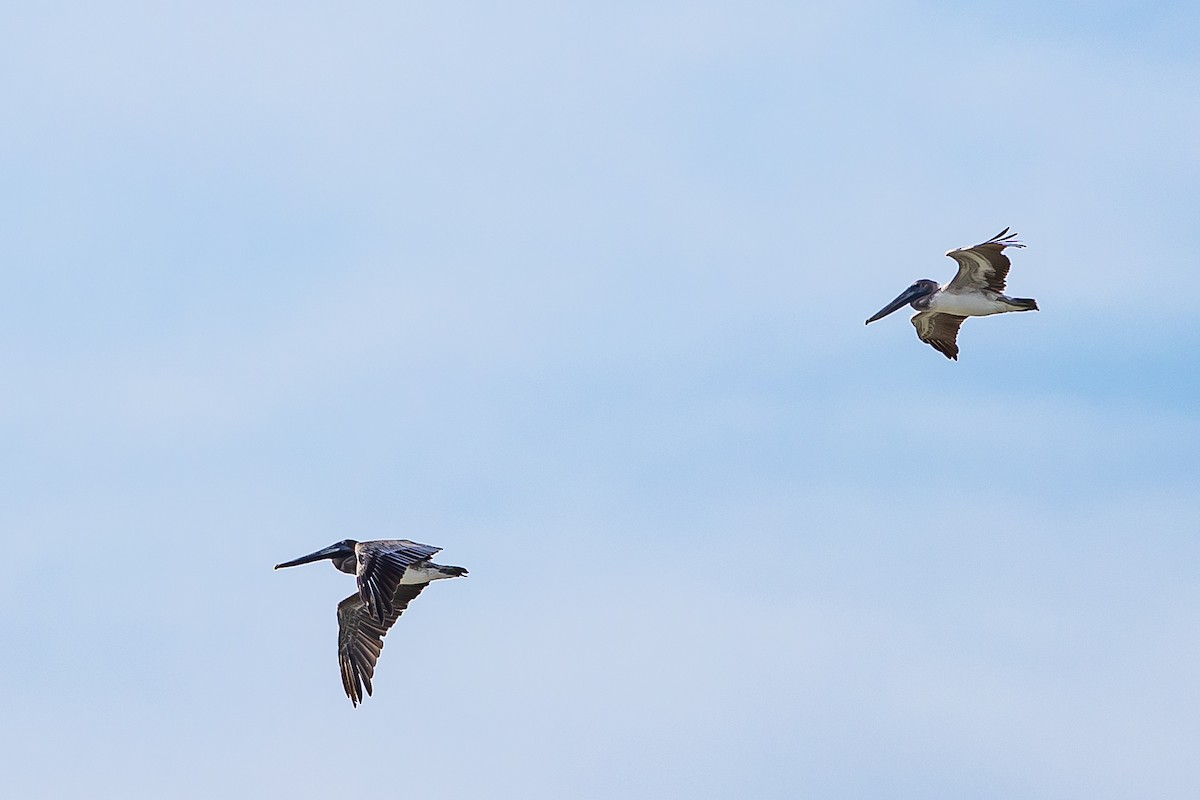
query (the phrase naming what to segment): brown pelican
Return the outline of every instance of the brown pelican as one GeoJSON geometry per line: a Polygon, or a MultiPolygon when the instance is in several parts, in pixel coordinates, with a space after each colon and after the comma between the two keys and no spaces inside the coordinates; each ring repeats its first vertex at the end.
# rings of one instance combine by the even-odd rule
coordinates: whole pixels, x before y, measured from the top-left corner
{"type": "Polygon", "coordinates": [[[958,262],[958,274],[948,283],[941,286],[931,279],[918,280],[894,300],[867,320],[866,324],[877,321],[909,303],[918,313],[911,319],[920,340],[929,344],[948,358],[957,360],[959,350],[956,340],[961,323],[969,316],[983,316],[1007,312],[1038,310],[1036,299],[1010,298],[1003,293],[1010,263],[1003,251],[1006,247],[1024,248],[1016,239],[1016,235],[1006,228],[993,238],[974,246],[949,251],[945,254],[958,262]]]}
{"type": "Polygon", "coordinates": [[[383,646],[382,639],[410,603],[433,580],[464,576],[469,572],[463,567],[439,565],[427,560],[442,548],[401,539],[360,542],[347,539],[305,556],[276,565],[275,570],[329,558],[338,570],[357,576],[358,591],[340,602],[337,611],[339,627],[338,651],[343,685],[347,695],[356,707],[363,700],[363,689],[371,696],[374,669],[383,646]]]}

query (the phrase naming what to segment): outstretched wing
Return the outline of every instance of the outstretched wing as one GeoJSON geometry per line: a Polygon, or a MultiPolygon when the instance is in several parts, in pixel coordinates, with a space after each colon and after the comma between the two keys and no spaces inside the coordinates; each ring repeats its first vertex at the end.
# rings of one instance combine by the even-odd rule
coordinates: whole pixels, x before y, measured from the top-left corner
{"type": "Polygon", "coordinates": [[[932,312],[922,312],[913,316],[911,321],[915,328],[920,340],[929,344],[948,358],[957,360],[959,350],[956,340],[960,327],[966,317],[952,314],[932,312]]]}
{"type": "Polygon", "coordinates": [[[1003,251],[1007,246],[1021,248],[1025,246],[1016,240],[1017,233],[1009,233],[1009,227],[1005,229],[988,241],[974,246],[949,251],[945,254],[954,259],[959,265],[958,272],[946,287],[951,291],[955,290],[988,289],[1003,293],[1005,288],[1007,275],[1011,265],[1010,261],[1003,251]]]}
{"type": "Polygon", "coordinates": [[[392,610],[392,599],[406,570],[412,565],[426,560],[442,549],[404,539],[361,542],[356,545],[357,561],[357,579],[360,596],[377,620],[382,622],[392,610]]]}
{"type": "Polygon", "coordinates": [[[383,646],[383,637],[411,602],[429,583],[401,585],[391,599],[391,608],[382,621],[377,620],[359,594],[353,594],[339,603],[337,611],[339,630],[338,654],[343,685],[347,695],[355,706],[363,701],[364,688],[367,696],[372,695],[372,680],[375,668],[383,646]]]}

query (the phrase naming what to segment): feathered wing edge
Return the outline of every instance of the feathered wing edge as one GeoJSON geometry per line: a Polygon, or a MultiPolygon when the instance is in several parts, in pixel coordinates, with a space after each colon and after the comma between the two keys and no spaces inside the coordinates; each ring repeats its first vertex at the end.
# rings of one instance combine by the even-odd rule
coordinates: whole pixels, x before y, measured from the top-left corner
{"type": "Polygon", "coordinates": [[[375,618],[368,605],[357,592],[338,603],[337,613],[339,626],[338,656],[343,686],[347,695],[355,706],[362,702],[364,689],[367,696],[372,695],[372,680],[375,668],[383,646],[383,638],[411,601],[419,595],[429,583],[400,585],[390,599],[390,609],[381,621],[375,618]]]}
{"type": "Polygon", "coordinates": [[[919,339],[929,344],[948,358],[956,361],[959,353],[959,348],[956,341],[959,330],[966,317],[957,315],[934,312],[922,312],[913,316],[911,321],[915,328],[919,339]]]}
{"type": "Polygon", "coordinates": [[[392,610],[392,600],[408,567],[426,560],[440,552],[441,548],[404,540],[380,540],[359,544],[357,578],[360,596],[370,609],[376,620],[382,622],[392,610]]]}
{"type": "Polygon", "coordinates": [[[947,251],[946,255],[955,260],[958,265],[958,271],[948,285],[951,290],[988,289],[998,292],[1005,291],[1007,275],[1012,264],[1003,252],[1006,247],[1022,248],[1026,246],[1015,240],[1018,234],[1009,232],[1010,228],[1006,228],[987,241],[973,246],[959,248],[947,251]]]}
{"type": "Polygon", "coordinates": [[[1007,227],[999,233],[988,240],[975,247],[981,247],[987,245],[999,245],[1001,248],[1008,247],[1025,248],[1025,245],[1017,240],[1018,234],[1015,232],[1010,233],[1011,228],[1007,227]]]}

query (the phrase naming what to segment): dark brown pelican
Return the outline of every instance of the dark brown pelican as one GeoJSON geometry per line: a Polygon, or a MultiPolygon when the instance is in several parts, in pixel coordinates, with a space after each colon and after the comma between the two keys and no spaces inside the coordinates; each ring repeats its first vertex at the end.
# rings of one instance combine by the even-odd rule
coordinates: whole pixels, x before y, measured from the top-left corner
{"type": "Polygon", "coordinates": [[[337,611],[339,627],[338,651],[343,685],[347,695],[356,707],[363,699],[363,691],[371,695],[374,670],[383,646],[383,637],[411,602],[433,580],[464,576],[469,572],[463,567],[439,565],[427,560],[442,549],[408,540],[380,540],[363,542],[347,539],[308,555],[276,565],[275,570],[329,558],[339,571],[357,575],[358,591],[340,602],[337,611]]]}
{"type": "Polygon", "coordinates": [[[961,323],[969,316],[983,316],[1007,312],[1039,310],[1035,299],[1011,298],[1003,294],[1010,263],[1003,251],[1006,247],[1024,248],[1007,228],[989,240],[976,246],[952,250],[945,254],[958,262],[958,272],[950,282],[942,286],[929,279],[918,280],[894,300],[865,322],[869,324],[909,304],[919,312],[911,319],[920,340],[929,344],[948,358],[957,360],[959,350],[956,340],[961,323]]]}

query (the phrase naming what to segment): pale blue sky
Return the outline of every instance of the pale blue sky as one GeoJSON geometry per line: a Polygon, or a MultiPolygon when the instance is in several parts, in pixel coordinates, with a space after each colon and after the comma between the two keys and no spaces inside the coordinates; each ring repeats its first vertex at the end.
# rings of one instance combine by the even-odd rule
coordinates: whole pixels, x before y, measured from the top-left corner
{"type": "Polygon", "coordinates": [[[316,797],[403,793],[446,798],[1194,798],[1199,791],[1200,337],[1194,314],[1200,203],[1200,14],[1191,3],[649,3],[46,3],[7,9],[0,30],[0,257],[0,419],[5,439],[0,641],[0,741],[14,798],[316,797]],[[338,683],[334,607],[354,583],[325,565],[275,573],[270,566],[344,538],[407,537],[438,545],[472,576],[431,586],[387,638],[373,698],[354,710],[338,683]],[[1008,285],[1043,311],[967,322],[957,364],[918,342],[902,313],[866,329],[861,322],[916,278],[953,275],[945,250],[985,239],[1007,225],[1023,235],[1008,285]]]}

